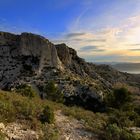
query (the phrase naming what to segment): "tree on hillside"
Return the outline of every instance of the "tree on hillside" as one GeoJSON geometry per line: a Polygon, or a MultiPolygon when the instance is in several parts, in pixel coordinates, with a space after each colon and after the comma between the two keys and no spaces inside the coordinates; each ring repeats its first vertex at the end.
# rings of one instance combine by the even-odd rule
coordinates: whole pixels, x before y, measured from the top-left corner
{"type": "Polygon", "coordinates": [[[44,92],[46,93],[46,98],[53,101],[58,102],[64,102],[64,95],[63,94],[58,88],[53,81],[49,81],[51,82],[48,82],[44,88],[44,92]]]}
{"type": "Polygon", "coordinates": [[[117,89],[114,89],[113,93],[108,94],[105,99],[106,104],[110,107],[120,109],[121,108],[132,100],[131,93],[125,88],[121,88],[117,89]]]}

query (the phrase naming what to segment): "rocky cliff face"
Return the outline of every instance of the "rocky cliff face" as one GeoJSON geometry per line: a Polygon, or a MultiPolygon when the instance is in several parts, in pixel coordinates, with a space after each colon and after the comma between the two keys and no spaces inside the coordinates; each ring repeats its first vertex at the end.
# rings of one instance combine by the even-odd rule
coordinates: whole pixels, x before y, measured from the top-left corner
{"type": "MultiPolygon", "coordinates": [[[[58,56],[63,64],[64,64],[65,67],[69,69],[73,72],[78,74],[86,76],[86,75],[90,73],[90,72],[89,63],[85,62],[84,59],[83,59],[79,57],[78,57],[77,53],[74,49],[70,48],[65,44],[57,44],[59,45],[55,45],[58,53],[58,56]]],[[[91,67],[91,64],[90,66],[91,67]]]]}
{"type": "Polygon", "coordinates": [[[140,87],[140,77],[138,74],[137,76],[120,72],[108,66],[104,65],[93,65],[95,64],[85,62],[83,59],[77,56],[77,52],[74,49],[70,48],[64,44],[55,45],[50,42],[45,38],[41,36],[28,33],[23,33],[20,35],[16,35],[4,32],[0,32],[0,89],[10,89],[14,87],[19,84],[24,83],[29,84],[37,91],[42,94],[42,91],[40,90],[48,81],[53,80],[59,87],[66,97],[71,97],[72,100],[68,100],[68,103],[72,101],[77,104],[77,100],[81,104],[89,102],[91,107],[97,106],[95,99],[101,100],[106,92],[110,92],[115,84],[120,83],[138,87],[140,87]]]}
{"type": "Polygon", "coordinates": [[[22,65],[21,66],[21,61],[19,61],[17,60],[20,53],[18,48],[17,47],[19,44],[19,37],[15,35],[13,35],[9,33],[7,33],[1,32],[0,35],[0,59],[1,57],[0,62],[0,87],[2,88],[6,86],[8,82],[9,82],[13,81],[15,77],[19,76],[22,65]]]}
{"type": "Polygon", "coordinates": [[[39,69],[42,69],[44,67],[52,67],[59,68],[61,67],[61,63],[57,55],[57,52],[55,46],[48,40],[43,37],[29,33],[22,33],[20,37],[20,43],[19,48],[20,46],[21,55],[25,56],[29,56],[36,57],[39,59],[39,69]]]}
{"type": "Polygon", "coordinates": [[[60,70],[61,66],[61,63],[58,57],[57,52],[55,46],[46,39],[38,35],[36,35],[29,33],[23,33],[20,35],[16,35],[4,32],[0,32],[0,79],[0,88],[6,87],[5,86],[9,83],[10,83],[20,76],[23,72],[23,70],[28,70],[36,72],[37,74],[40,73],[43,68],[52,67],[59,68],[60,70]]]}

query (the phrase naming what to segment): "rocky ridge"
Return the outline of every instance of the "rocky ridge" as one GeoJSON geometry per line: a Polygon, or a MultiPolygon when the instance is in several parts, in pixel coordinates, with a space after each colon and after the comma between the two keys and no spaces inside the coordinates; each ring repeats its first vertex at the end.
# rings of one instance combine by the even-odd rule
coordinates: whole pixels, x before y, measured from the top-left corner
{"type": "MultiPolygon", "coordinates": [[[[79,99],[80,104],[88,102],[91,102],[90,107],[93,108],[98,105],[93,103],[97,99],[96,103],[102,99],[105,93],[110,92],[114,85],[118,83],[124,83],[138,88],[139,90],[140,84],[140,80],[139,75],[134,75],[120,72],[106,65],[96,65],[91,63],[85,62],[82,58],[78,57],[77,53],[74,49],[70,48],[65,44],[61,44],[55,45],[45,38],[41,36],[30,33],[22,33],[21,35],[17,35],[9,33],[4,32],[0,32],[0,89],[13,89],[18,85],[24,83],[29,84],[41,94],[40,87],[41,86],[45,85],[48,81],[53,80],[59,87],[66,97],[72,97],[72,101],[79,99]]],[[[69,99],[68,102],[72,102],[69,99]]]]}

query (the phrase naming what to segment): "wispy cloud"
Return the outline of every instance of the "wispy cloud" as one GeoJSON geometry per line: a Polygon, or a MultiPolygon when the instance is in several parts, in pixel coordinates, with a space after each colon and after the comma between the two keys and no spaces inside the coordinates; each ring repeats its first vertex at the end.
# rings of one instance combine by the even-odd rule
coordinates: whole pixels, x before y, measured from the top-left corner
{"type": "Polygon", "coordinates": [[[140,42],[139,44],[128,44],[128,46],[140,46],[140,42]]]}
{"type": "Polygon", "coordinates": [[[87,33],[69,33],[64,36],[67,38],[69,38],[80,37],[86,34],[87,33]]]}
{"type": "Polygon", "coordinates": [[[128,49],[131,51],[139,51],[140,53],[140,49],[128,49]]]}
{"type": "Polygon", "coordinates": [[[81,57],[88,58],[92,58],[101,61],[100,57],[106,56],[104,61],[112,61],[112,59],[117,60],[115,61],[121,60],[118,58],[124,59],[121,61],[125,60],[127,61],[131,60],[125,58],[127,57],[139,58],[140,54],[139,52],[140,46],[140,41],[139,37],[140,33],[140,15],[139,13],[140,3],[136,0],[136,3],[129,1],[126,2],[118,1],[118,3],[115,3],[109,7],[103,9],[107,9],[105,11],[101,11],[101,13],[97,12],[98,16],[95,16],[94,9],[90,6],[96,1],[89,1],[90,4],[86,6],[85,7],[77,17],[69,24],[68,29],[67,35],[63,36],[64,40],[68,45],[76,49],[81,57]],[[135,9],[129,9],[133,5],[135,5],[135,9]]]}
{"type": "Polygon", "coordinates": [[[88,50],[89,51],[90,50],[94,50],[99,48],[96,46],[86,46],[84,47],[83,47],[79,50],[83,51],[88,50]]]}
{"type": "Polygon", "coordinates": [[[92,52],[90,51],[94,52],[92,51],[97,52],[102,52],[106,50],[102,49],[99,49],[99,46],[84,46],[86,47],[81,47],[80,50],[77,51],[82,52],[92,52]]]}
{"type": "MultiPolygon", "coordinates": [[[[140,51],[140,41],[139,37],[140,33],[140,15],[136,15],[138,16],[131,17],[123,20],[121,25],[119,25],[115,27],[107,27],[103,28],[93,31],[92,32],[85,29],[86,34],[84,34],[79,38],[83,39],[79,41],[81,42],[77,42],[77,44],[72,42],[70,43],[68,42],[72,47],[79,48],[79,46],[83,47],[83,49],[81,52],[82,49],[78,49],[79,51],[79,55],[86,58],[87,57],[90,55],[90,58],[93,57],[93,61],[95,57],[97,58],[95,59],[102,60],[95,56],[100,56],[101,57],[105,55],[107,56],[108,55],[113,57],[104,57],[110,59],[105,61],[112,61],[113,58],[115,62],[115,60],[118,61],[117,55],[119,58],[120,56],[120,53],[124,56],[128,57],[139,58],[140,54],[139,49],[140,51]],[[88,46],[105,46],[103,47],[96,48],[96,51],[93,51],[89,53],[90,52],[85,50],[87,49],[82,46],[88,46]],[[112,56],[116,56],[116,57],[115,58],[112,56]],[[98,51],[98,53],[94,53],[98,51]],[[83,51],[85,51],[84,54],[83,51]]],[[[125,58],[125,57],[121,57],[123,62],[124,58],[126,62],[131,60],[125,58]]],[[[75,38],[76,40],[76,35],[73,39],[75,38]]],[[[89,48],[88,48],[89,50],[91,49],[89,48]]],[[[133,59],[134,60],[136,61],[137,60],[133,59]]]]}
{"type": "Polygon", "coordinates": [[[79,55],[89,61],[89,60],[96,61],[139,61],[138,59],[140,56],[140,41],[139,37],[140,33],[140,15],[136,16],[130,17],[122,21],[122,24],[114,27],[107,27],[96,30],[94,31],[91,27],[91,31],[86,30],[86,29],[82,31],[77,29],[77,32],[73,32],[73,30],[72,30],[62,36],[63,40],[60,40],[66,43],[71,47],[72,47],[77,50],[79,55]]]}
{"type": "Polygon", "coordinates": [[[128,56],[130,57],[126,56],[117,54],[115,55],[103,54],[105,55],[94,55],[84,56],[87,61],[92,62],[139,62],[140,58],[140,56],[128,56]]]}

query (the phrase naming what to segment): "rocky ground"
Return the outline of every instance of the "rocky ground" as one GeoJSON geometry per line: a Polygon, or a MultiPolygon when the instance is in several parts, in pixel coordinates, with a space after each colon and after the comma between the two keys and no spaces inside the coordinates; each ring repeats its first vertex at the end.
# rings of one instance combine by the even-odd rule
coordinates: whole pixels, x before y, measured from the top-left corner
{"type": "Polygon", "coordinates": [[[97,140],[96,135],[93,133],[86,130],[83,125],[82,122],[64,115],[61,111],[62,110],[59,110],[55,113],[56,125],[57,126],[61,137],[60,140],[97,140]]]}
{"type": "MultiPolygon", "coordinates": [[[[59,140],[97,140],[97,136],[93,133],[85,129],[85,128],[82,121],[79,121],[73,118],[71,118],[65,115],[60,111],[62,110],[59,110],[55,112],[55,124],[58,129],[60,137],[59,140]]],[[[0,130],[5,136],[5,140],[38,140],[40,135],[39,132],[38,132],[28,129],[23,125],[19,123],[10,123],[5,125],[4,123],[0,123],[0,130]]]]}
{"type": "Polygon", "coordinates": [[[39,135],[38,132],[32,131],[34,130],[27,129],[22,125],[18,123],[10,123],[6,125],[5,125],[2,123],[0,123],[0,130],[5,136],[5,140],[35,140],[39,139],[39,135]]]}

